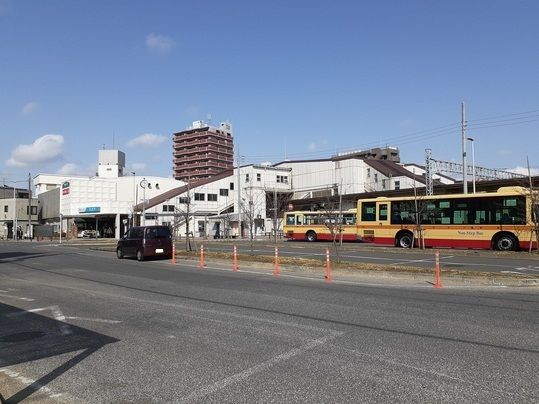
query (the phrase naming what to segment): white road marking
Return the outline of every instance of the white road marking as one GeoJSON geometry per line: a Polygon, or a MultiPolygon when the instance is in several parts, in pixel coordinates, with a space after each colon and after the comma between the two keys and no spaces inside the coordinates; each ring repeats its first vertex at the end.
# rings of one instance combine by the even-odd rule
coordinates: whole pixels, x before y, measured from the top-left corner
{"type": "Polygon", "coordinates": [[[511,392],[499,389],[493,386],[488,386],[468,380],[453,376],[443,373],[427,369],[422,368],[397,361],[383,358],[352,349],[342,347],[334,344],[330,344],[330,347],[345,351],[345,352],[352,353],[357,356],[366,357],[372,359],[376,361],[382,362],[397,366],[408,368],[416,371],[434,375],[442,378],[446,378],[452,380],[465,384],[476,386],[480,387],[484,389],[497,391],[497,392],[509,395],[523,397],[527,397],[521,395],[516,392],[511,392]]]}
{"type": "Polygon", "coordinates": [[[391,266],[393,265],[408,264],[423,262],[433,262],[433,260],[431,259],[420,259],[416,260],[408,260],[385,264],[391,266]]]}
{"type": "Polygon", "coordinates": [[[8,368],[0,368],[0,372],[14,380],[15,380],[27,386],[33,385],[37,388],[36,392],[40,392],[47,395],[50,398],[56,398],[61,396],[63,394],[53,392],[51,389],[36,382],[38,381],[23,376],[19,373],[12,370],[8,368]]]}
{"type": "Polygon", "coordinates": [[[23,297],[6,294],[0,293],[0,297],[10,298],[18,300],[26,301],[31,302],[36,300],[34,299],[23,297]]]}
{"type": "Polygon", "coordinates": [[[15,317],[25,315],[29,313],[36,313],[50,310],[55,320],[61,323],[58,326],[62,335],[68,335],[72,333],[71,328],[66,322],[65,324],[66,318],[63,314],[60,309],[57,305],[52,305],[54,306],[50,306],[44,307],[31,309],[27,310],[23,310],[18,312],[7,314],[6,317],[15,317]]]}
{"type": "Polygon", "coordinates": [[[306,344],[283,353],[236,374],[232,375],[200,389],[181,399],[180,402],[189,402],[199,400],[228,386],[248,378],[253,375],[264,371],[280,363],[288,360],[296,356],[301,355],[324,344],[333,339],[343,334],[343,332],[332,331],[331,334],[311,341],[306,344]]]}
{"type": "Polygon", "coordinates": [[[104,319],[96,318],[92,318],[73,316],[66,316],[65,319],[74,320],[88,321],[104,323],[115,324],[121,323],[121,321],[115,320],[104,319]]]}

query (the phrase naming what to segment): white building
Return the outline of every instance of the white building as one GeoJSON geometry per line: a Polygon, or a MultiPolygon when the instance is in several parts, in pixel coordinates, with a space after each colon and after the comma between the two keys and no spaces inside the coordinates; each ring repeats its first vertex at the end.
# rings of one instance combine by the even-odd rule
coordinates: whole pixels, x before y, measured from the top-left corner
{"type": "Polygon", "coordinates": [[[174,229],[176,236],[184,236],[187,232],[190,236],[199,237],[209,236],[214,237],[237,237],[241,231],[237,223],[242,223],[241,230],[244,237],[252,231],[254,235],[261,235],[270,232],[281,225],[280,213],[275,224],[275,213],[284,210],[282,206],[278,206],[275,212],[274,205],[291,198],[290,169],[256,165],[250,165],[225,171],[210,178],[187,184],[152,198],[144,205],[140,202],[135,209],[143,218],[141,222],[147,224],[170,224],[174,229]]]}
{"type": "Polygon", "coordinates": [[[17,229],[21,232],[20,236],[26,238],[31,238],[33,234],[33,227],[37,222],[38,217],[37,213],[38,207],[38,200],[32,196],[28,189],[17,188],[13,186],[9,186],[4,183],[0,188],[0,239],[13,239],[17,234],[17,229]]]}
{"type": "Polygon", "coordinates": [[[162,193],[183,185],[183,182],[171,178],[144,176],[138,176],[134,173],[124,177],[125,161],[125,155],[119,150],[99,150],[99,156],[98,175],[90,177],[81,176],[50,174],[38,174],[33,181],[40,202],[39,213],[41,222],[45,224],[52,224],[56,226],[56,231],[60,232],[60,221],[62,231],[68,237],[76,237],[79,232],[86,229],[98,230],[101,236],[119,238],[129,226],[133,224],[133,207],[145,199],[152,198],[162,193]]]}

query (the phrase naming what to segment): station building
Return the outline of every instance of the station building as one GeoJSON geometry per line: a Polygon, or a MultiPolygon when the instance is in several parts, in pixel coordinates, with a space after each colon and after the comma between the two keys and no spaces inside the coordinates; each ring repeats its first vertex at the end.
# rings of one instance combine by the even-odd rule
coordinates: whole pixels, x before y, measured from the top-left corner
{"type": "Polygon", "coordinates": [[[184,184],[183,182],[170,178],[161,177],[141,176],[134,173],[125,173],[125,154],[118,150],[99,150],[99,162],[96,176],[82,176],[51,174],[40,174],[34,177],[33,182],[39,202],[39,219],[41,224],[54,225],[56,233],[62,232],[67,238],[77,238],[83,230],[98,231],[100,237],[110,237],[119,238],[129,226],[135,225],[134,207],[138,203],[184,184]]]}
{"type": "MultiPolygon", "coordinates": [[[[100,150],[97,176],[69,176],[54,174],[40,174],[33,179],[39,201],[39,219],[42,224],[52,224],[68,238],[80,236],[82,230],[98,231],[100,237],[119,237],[132,225],[169,225],[177,237],[245,237],[267,235],[282,230],[282,218],[285,210],[297,208],[290,201],[305,201],[314,197],[320,202],[340,196],[408,189],[424,185],[424,168],[416,164],[406,165],[400,163],[397,147],[340,154],[324,159],[302,160],[287,160],[276,163],[254,164],[225,169],[210,176],[190,176],[186,170],[181,176],[190,180],[184,181],[171,178],[142,176],[125,172],[125,154],[118,150],[100,150]]],[[[343,198],[343,210],[355,207],[354,198],[343,198]]],[[[442,183],[453,183],[452,178],[439,176],[435,180],[442,183]]]]}

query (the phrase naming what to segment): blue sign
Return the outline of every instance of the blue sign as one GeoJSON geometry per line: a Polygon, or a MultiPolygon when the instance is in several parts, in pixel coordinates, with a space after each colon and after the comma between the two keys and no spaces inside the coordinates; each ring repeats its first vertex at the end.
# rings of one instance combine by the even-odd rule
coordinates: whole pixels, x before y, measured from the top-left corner
{"type": "Polygon", "coordinates": [[[100,213],[100,207],[87,207],[85,208],[79,208],[79,213],[100,213]]]}

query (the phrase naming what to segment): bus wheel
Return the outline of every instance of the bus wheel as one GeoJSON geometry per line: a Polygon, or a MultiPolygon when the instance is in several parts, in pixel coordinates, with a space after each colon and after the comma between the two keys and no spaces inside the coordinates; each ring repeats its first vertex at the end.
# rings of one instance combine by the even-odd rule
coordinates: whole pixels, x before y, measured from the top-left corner
{"type": "Polygon", "coordinates": [[[313,242],[317,240],[317,236],[315,232],[313,231],[308,231],[306,234],[306,240],[310,242],[313,242]]]}
{"type": "Polygon", "coordinates": [[[399,247],[404,248],[412,248],[413,236],[410,232],[404,232],[397,235],[396,241],[396,245],[399,247]]]}
{"type": "Polygon", "coordinates": [[[500,251],[513,251],[517,249],[518,245],[518,241],[514,235],[507,233],[503,233],[496,237],[494,244],[494,248],[500,251]]]}

